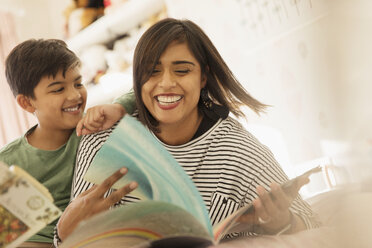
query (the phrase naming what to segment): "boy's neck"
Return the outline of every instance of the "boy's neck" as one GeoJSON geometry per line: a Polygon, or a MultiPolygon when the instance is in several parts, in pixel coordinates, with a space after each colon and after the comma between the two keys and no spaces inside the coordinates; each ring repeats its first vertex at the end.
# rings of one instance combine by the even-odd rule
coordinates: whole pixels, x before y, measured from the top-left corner
{"type": "Polygon", "coordinates": [[[59,149],[62,146],[67,143],[74,129],[69,130],[53,131],[44,130],[38,125],[33,131],[26,136],[28,143],[32,146],[39,149],[44,150],[50,150],[50,151],[59,149]]]}

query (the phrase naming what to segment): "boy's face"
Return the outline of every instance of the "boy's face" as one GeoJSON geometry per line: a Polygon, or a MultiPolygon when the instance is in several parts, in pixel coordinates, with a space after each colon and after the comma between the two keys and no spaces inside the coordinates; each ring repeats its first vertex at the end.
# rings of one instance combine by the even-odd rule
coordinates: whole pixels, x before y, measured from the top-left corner
{"type": "Polygon", "coordinates": [[[79,120],[82,118],[86,103],[87,97],[87,93],[86,89],[83,85],[79,67],[75,67],[67,70],[64,78],[62,74],[62,70],[59,71],[55,78],[46,76],[42,78],[34,90],[35,99],[29,99],[35,110],[35,114],[38,120],[40,127],[50,131],[66,130],[75,128],[79,120]]]}

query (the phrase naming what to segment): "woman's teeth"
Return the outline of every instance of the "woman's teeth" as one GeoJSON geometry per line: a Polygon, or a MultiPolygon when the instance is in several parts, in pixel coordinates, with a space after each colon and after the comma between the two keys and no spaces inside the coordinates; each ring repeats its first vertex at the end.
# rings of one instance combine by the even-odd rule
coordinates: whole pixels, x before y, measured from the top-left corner
{"type": "Polygon", "coordinates": [[[162,104],[167,105],[174,103],[178,101],[183,97],[180,96],[157,96],[156,98],[158,102],[162,104]]]}

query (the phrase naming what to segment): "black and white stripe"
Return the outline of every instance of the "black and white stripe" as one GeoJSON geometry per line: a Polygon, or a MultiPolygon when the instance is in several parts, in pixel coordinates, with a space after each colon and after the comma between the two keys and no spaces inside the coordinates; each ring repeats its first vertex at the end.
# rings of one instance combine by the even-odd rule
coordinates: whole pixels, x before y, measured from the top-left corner
{"type": "MultiPolygon", "coordinates": [[[[268,189],[271,182],[283,183],[288,179],[268,148],[260,143],[256,138],[247,131],[235,120],[231,118],[219,121],[209,130],[199,137],[185,144],[177,146],[170,146],[159,141],[174,157],[192,179],[204,200],[210,215],[212,224],[216,224],[236,210],[243,204],[249,204],[257,197],[256,186],[261,185],[268,189]]],[[[111,134],[112,129],[85,136],[81,141],[78,152],[72,191],[73,199],[93,185],[82,179],[97,152],[111,134]]],[[[291,211],[302,217],[308,229],[318,225],[308,204],[298,197],[291,206],[291,211]]],[[[127,195],[121,202],[134,202],[140,200],[127,195]]]]}

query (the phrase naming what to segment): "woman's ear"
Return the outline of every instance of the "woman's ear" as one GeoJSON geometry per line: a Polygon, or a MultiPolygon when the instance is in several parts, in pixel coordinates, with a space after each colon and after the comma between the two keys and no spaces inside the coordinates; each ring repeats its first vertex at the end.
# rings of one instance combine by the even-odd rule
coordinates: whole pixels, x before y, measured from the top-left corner
{"type": "Polygon", "coordinates": [[[16,100],[19,106],[26,111],[30,113],[34,113],[35,112],[35,108],[32,103],[30,99],[30,97],[28,97],[22,94],[18,94],[16,97],[16,100]]]}
{"type": "Polygon", "coordinates": [[[204,88],[206,86],[207,78],[206,74],[203,74],[201,80],[201,88],[204,88]]]}
{"type": "Polygon", "coordinates": [[[202,73],[201,82],[201,88],[204,88],[206,86],[207,80],[207,73],[209,73],[209,66],[207,66],[205,67],[205,71],[206,72],[202,73]]]}

